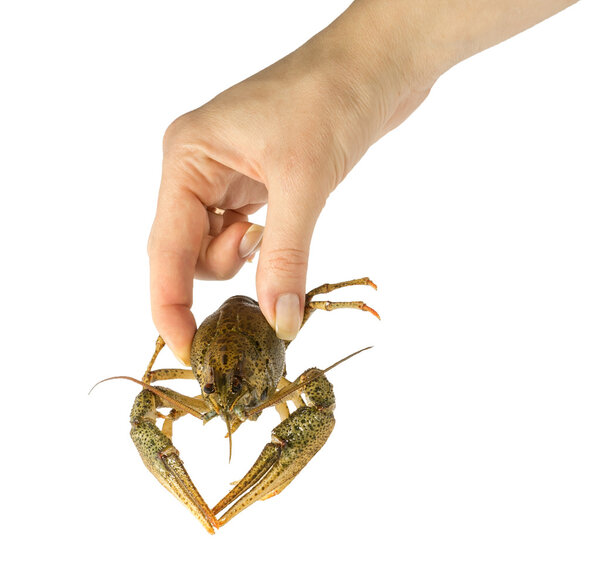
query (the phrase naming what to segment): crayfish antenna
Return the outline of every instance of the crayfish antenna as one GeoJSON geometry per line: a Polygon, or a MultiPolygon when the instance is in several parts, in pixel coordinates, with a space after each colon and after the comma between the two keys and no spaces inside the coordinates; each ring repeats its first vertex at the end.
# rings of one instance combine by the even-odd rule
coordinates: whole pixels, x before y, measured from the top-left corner
{"type": "Polygon", "coordinates": [[[316,376],[304,381],[299,381],[299,378],[286,387],[277,392],[277,393],[265,402],[247,411],[245,416],[250,416],[283,401],[298,390],[305,387],[309,383],[319,378],[319,377],[337,366],[362,352],[372,348],[374,346],[368,346],[352,353],[345,357],[339,360],[323,370],[318,370],[319,372],[316,376]]]}
{"type": "Polygon", "coordinates": [[[89,389],[88,395],[90,395],[95,388],[100,384],[108,381],[120,379],[124,379],[132,381],[141,385],[144,387],[147,385],[143,383],[143,382],[132,377],[128,376],[113,376],[115,377],[111,377],[103,379],[94,384],[90,390],[89,389]]]}
{"type": "Polygon", "coordinates": [[[185,412],[204,421],[203,415],[191,407],[175,399],[160,389],[153,386],[145,382],[129,376],[116,376],[107,378],[100,381],[95,384],[88,393],[89,396],[96,386],[102,383],[113,380],[122,379],[128,380],[138,384],[144,388],[150,391],[174,408],[185,412]]]}
{"type": "MultiPolygon", "coordinates": [[[[364,351],[365,351],[374,347],[372,346],[368,346],[354,352],[343,358],[339,360],[322,371],[323,374],[329,371],[344,362],[364,351]]],[[[317,378],[312,378],[315,379],[317,378]]]]}
{"type": "Polygon", "coordinates": [[[230,421],[228,413],[224,413],[224,418],[226,423],[227,429],[227,435],[229,443],[229,463],[231,462],[232,454],[232,434],[230,421]]]}

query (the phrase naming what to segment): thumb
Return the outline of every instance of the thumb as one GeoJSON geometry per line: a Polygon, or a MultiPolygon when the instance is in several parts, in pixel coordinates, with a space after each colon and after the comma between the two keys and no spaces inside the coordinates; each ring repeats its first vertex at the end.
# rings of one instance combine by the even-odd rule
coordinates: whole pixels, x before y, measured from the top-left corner
{"type": "Polygon", "coordinates": [[[257,293],[261,310],[279,338],[286,340],[294,339],[299,330],[302,321],[306,288],[306,280],[310,243],[315,224],[323,205],[312,195],[276,193],[269,194],[267,214],[257,273],[257,293]]]}

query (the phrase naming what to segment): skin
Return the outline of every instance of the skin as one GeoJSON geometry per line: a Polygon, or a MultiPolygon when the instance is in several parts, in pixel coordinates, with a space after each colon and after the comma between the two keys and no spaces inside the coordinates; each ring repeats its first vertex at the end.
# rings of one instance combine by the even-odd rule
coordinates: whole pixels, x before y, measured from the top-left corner
{"type": "Polygon", "coordinates": [[[286,57],[222,93],[203,106],[176,119],[165,133],[163,168],[156,216],[149,241],[152,314],[156,327],[176,356],[187,366],[196,323],[191,312],[193,279],[226,279],[232,277],[261,245],[257,274],[257,299],[265,317],[281,339],[292,340],[301,325],[310,242],[314,226],[327,198],[373,143],[403,122],[424,100],[437,79],[455,64],[522,31],[576,2],[567,0],[356,0],[336,21],[286,57]],[[248,215],[268,203],[265,231],[248,223],[248,215]]]}

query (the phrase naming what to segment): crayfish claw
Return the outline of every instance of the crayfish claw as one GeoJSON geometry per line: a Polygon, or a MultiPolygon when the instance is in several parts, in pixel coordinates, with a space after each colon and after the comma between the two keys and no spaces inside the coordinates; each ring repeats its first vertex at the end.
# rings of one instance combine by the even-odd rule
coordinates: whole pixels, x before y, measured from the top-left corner
{"type": "Polygon", "coordinates": [[[157,479],[160,483],[185,505],[202,524],[209,533],[214,534],[215,528],[219,527],[218,521],[196,488],[185,468],[177,450],[172,443],[171,439],[156,426],[158,398],[153,392],[145,389],[136,398],[131,414],[131,437],[146,467],[157,479]]]}
{"type": "Polygon", "coordinates": [[[213,509],[213,513],[217,514],[229,507],[218,521],[221,527],[246,508],[259,500],[267,499],[276,495],[285,489],[323,446],[332,432],[335,422],[333,411],[335,400],[331,384],[321,370],[312,369],[305,372],[298,380],[305,383],[304,393],[312,406],[302,406],[281,422],[272,432],[272,441],[266,445],[257,460],[244,477],[213,509]]]}

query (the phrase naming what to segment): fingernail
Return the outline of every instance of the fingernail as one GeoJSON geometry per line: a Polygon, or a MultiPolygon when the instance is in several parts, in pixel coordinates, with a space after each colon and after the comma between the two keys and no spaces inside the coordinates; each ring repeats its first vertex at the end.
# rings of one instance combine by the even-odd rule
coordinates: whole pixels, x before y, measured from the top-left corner
{"type": "Polygon", "coordinates": [[[253,223],[248,229],[240,242],[238,251],[240,259],[245,259],[258,249],[262,239],[264,227],[253,223]]]}
{"type": "Polygon", "coordinates": [[[293,340],[296,336],[299,330],[301,322],[300,313],[300,301],[298,295],[289,293],[280,295],[276,303],[275,314],[275,329],[277,336],[281,339],[289,341],[293,340]]]}
{"type": "Polygon", "coordinates": [[[174,353],[174,355],[179,362],[183,365],[187,367],[190,367],[191,365],[190,360],[186,361],[181,357],[178,354],[174,353]]]}
{"type": "Polygon", "coordinates": [[[177,351],[173,348],[169,342],[165,340],[168,347],[171,351],[176,359],[183,365],[188,367],[191,365],[190,358],[190,352],[185,352],[177,351]]]}

